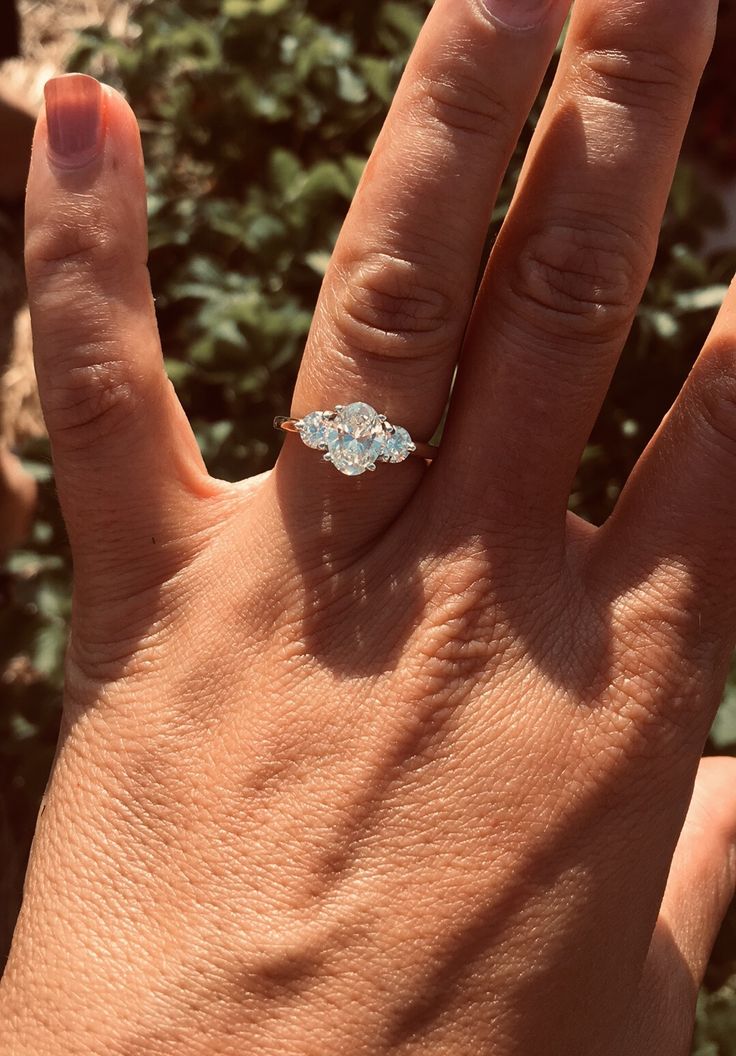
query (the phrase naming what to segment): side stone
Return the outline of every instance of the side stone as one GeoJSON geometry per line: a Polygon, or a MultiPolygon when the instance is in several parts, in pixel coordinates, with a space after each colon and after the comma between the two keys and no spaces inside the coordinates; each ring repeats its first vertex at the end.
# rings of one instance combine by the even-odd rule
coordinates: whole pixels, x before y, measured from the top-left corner
{"type": "Polygon", "coordinates": [[[328,417],[326,412],[316,411],[308,414],[294,424],[305,445],[314,449],[327,450],[330,432],[335,430],[333,423],[328,417]]]}
{"type": "Polygon", "coordinates": [[[389,431],[384,441],[381,457],[383,461],[394,463],[398,463],[402,462],[408,458],[411,452],[416,449],[410,435],[407,430],[399,426],[391,426],[389,431]]]}

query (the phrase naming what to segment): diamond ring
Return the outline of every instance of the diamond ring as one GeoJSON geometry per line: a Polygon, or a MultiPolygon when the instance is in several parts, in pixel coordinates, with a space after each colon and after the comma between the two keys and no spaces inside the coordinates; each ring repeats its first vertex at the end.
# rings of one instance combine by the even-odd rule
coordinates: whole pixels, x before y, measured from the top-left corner
{"type": "Polygon", "coordinates": [[[278,417],[273,421],[276,429],[298,434],[305,445],[324,452],[324,459],[345,475],[354,476],[376,469],[377,462],[400,463],[413,454],[429,462],[439,450],[434,446],[413,441],[407,430],[400,426],[395,426],[368,404],[359,402],[345,406],[339,405],[332,411],[314,411],[301,418],[278,417]]]}

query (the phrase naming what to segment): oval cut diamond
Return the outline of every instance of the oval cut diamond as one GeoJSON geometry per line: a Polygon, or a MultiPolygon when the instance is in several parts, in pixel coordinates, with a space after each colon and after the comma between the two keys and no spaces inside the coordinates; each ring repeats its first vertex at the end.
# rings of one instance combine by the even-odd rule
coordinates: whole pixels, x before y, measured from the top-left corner
{"type": "Polygon", "coordinates": [[[297,432],[305,445],[324,452],[324,459],[345,475],[356,476],[375,469],[377,461],[396,463],[402,462],[418,448],[406,429],[392,424],[367,403],[358,402],[327,411],[314,411],[299,419],[276,418],[274,424],[279,428],[297,432]]]}
{"type": "Polygon", "coordinates": [[[332,425],[325,412],[317,411],[308,414],[294,424],[303,442],[310,448],[326,450],[329,436],[332,425]]]}
{"type": "Polygon", "coordinates": [[[399,426],[393,426],[384,441],[382,455],[382,460],[393,463],[398,463],[404,461],[410,454],[416,448],[407,430],[399,426]]]}
{"type": "Polygon", "coordinates": [[[374,468],[376,461],[382,454],[386,437],[384,423],[375,410],[366,403],[354,403],[338,409],[328,440],[328,458],[338,470],[344,474],[352,476],[359,475],[374,468]]]}

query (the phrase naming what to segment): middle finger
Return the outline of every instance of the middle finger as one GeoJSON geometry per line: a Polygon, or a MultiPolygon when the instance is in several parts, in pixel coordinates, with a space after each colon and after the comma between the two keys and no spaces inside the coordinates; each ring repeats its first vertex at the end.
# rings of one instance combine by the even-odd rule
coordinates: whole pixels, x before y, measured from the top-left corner
{"type": "MultiPolygon", "coordinates": [[[[555,516],[562,525],[573,479],[654,261],[662,216],[697,86],[712,45],[718,0],[577,0],[554,87],[534,137],[517,192],[493,252],[469,330],[440,460],[450,474],[460,452],[464,468],[460,478],[474,506],[504,522],[503,509],[543,525],[555,516]]],[[[435,484],[445,489],[444,473],[439,473],[435,484]]]]}

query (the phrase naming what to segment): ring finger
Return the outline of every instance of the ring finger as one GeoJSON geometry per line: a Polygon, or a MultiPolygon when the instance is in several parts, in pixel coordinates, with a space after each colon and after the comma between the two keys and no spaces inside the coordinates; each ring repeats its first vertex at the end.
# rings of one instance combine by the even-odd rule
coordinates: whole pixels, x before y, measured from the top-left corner
{"type": "MultiPolygon", "coordinates": [[[[569,0],[438,0],[418,41],[336,247],[325,280],[298,379],[293,406],[294,415],[365,400],[420,440],[428,440],[441,417],[472,301],[484,239],[497,190],[560,33],[569,0]]],[[[327,481],[332,489],[344,487],[338,474],[296,441],[288,440],[276,474],[298,473],[300,502],[322,502],[327,481]],[[303,486],[314,479],[316,489],[303,486]]],[[[381,496],[380,517],[391,516],[417,478],[404,466],[377,474],[371,488],[381,496]]]]}

